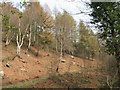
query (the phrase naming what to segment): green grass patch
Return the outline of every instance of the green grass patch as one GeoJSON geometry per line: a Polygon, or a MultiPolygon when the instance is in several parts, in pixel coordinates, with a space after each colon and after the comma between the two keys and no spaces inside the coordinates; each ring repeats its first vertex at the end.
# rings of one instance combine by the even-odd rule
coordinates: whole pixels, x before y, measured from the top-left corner
{"type": "Polygon", "coordinates": [[[42,83],[46,81],[48,78],[39,78],[41,79],[30,81],[32,82],[25,83],[20,85],[16,85],[9,88],[26,88],[34,85],[38,83],[42,83]]]}
{"type": "Polygon", "coordinates": [[[72,74],[82,72],[89,70],[97,70],[97,68],[96,67],[93,67],[89,68],[86,70],[83,69],[75,71],[69,72],[60,73],[55,76],[63,75],[67,73],[71,73],[72,74]]]}
{"type": "Polygon", "coordinates": [[[76,73],[83,72],[85,70],[76,70],[78,71],[68,72],[69,73],[73,74],[76,73]]]}
{"type": "Polygon", "coordinates": [[[88,70],[97,70],[97,67],[90,67],[92,68],[88,68],[88,70]]]}
{"type": "MultiPolygon", "coordinates": [[[[45,78],[41,78],[37,80],[33,80],[33,81],[19,85],[16,85],[9,88],[26,88],[32,86],[38,83],[43,83],[49,79],[50,79],[50,77],[52,77],[52,76],[50,76],[45,78]]],[[[75,74],[75,73],[83,72],[88,70],[96,70],[97,69],[96,67],[92,67],[87,69],[87,70],[82,69],[82,70],[73,71],[73,72],[58,73],[60,74],[54,75],[59,77],[59,76],[62,76],[65,75],[66,73],[68,73],[68,74],[75,74]]],[[[54,77],[54,76],[53,77],[54,77]]]]}
{"type": "Polygon", "coordinates": [[[71,74],[82,72],[84,72],[88,70],[96,70],[98,68],[94,67],[90,67],[92,68],[89,68],[85,70],[83,69],[71,72],[67,72],[69,73],[73,73],[71,74]]]}

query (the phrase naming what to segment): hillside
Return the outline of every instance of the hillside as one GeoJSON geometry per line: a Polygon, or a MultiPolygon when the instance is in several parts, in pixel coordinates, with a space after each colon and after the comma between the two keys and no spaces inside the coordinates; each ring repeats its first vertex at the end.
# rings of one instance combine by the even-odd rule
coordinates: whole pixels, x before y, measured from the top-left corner
{"type": "MultiPolygon", "coordinates": [[[[56,68],[57,62],[60,59],[58,55],[54,52],[46,52],[42,50],[40,50],[39,55],[37,58],[33,53],[30,52],[29,55],[26,55],[25,53],[25,49],[22,49],[21,52],[22,59],[16,58],[12,61],[9,60],[13,57],[15,57],[14,56],[16,52],[15,46],[16,45],[12,44],[6,47],[4,47],[4,42],[2,46],[3,58],[2,68],[4,72],[3,81],[3,87],[10,87],[12,86],[21,84],[42,78],[50,77],[58,74],[63,74],[67,72],[72,72],[70,73],[78,72],[77,74],[86,76],[84,77],[88,76],[87,77],[86,79],[90,77],[92,81],[93,80],[96,80],[98,75],[100,75],[100,73],[95,70],[99,67],[98,66],[99,62],[95,60],[93,61],[83,59],[75,57],[73,58],[71,58],[71,55],[68,55],[66,54],[63,59],[63,62],[60,63],[58,73],[56,73],[54,72],[56,68]],[[8,67],[5,65],[9,62],[10,67],[8,67]]],[[[39,87],[37,86],[43,87],[55,87],[57,86],[55,82],[55,85],[54,83],[50,78],[50,80],[48,79],[49,80],[45,83],[38,85],[38,84],[32,87],[39,87]],[[50,85],[52,84],[51,82],[53,82],[53,85],[53,86],[50,85]]],[[[75,75],[73,74],[71,74],[70,78],[68,75],[67,77],[72,79],[77,78],[73,76],[75,75]]],[[[98,87],[99,85],[98,86],[93,84],[93,85],[84,86],[87,87],[98,87]]],[[[32,52],[36,50],[35,48],[31,47],[31,50],[32,52]]],[[[62,76],[65,77],[66,77],[66,74],[62,76]]],[[[100,82],[96,82],[97,84],[100,82]]],[[[58,86],[59,88],[59,83],[58,86]]],[[[82,87],[84,87],[83,85],[82,87]]]]}
{"type": "MultiPolygon", "coordinates": [[[[48,5],[43,6],[41,0],[36,0],[35,2],[29,1],[22,1],[14,2],[9,2],[5,1],[0,3],[0,6],[2,9],[0,21],[2,21],[0,28],[1,28],[1,34],[2,48],[0,45],[2,55],[2,59],[0,60],[2,63],[2,70],[0,70],[0,79],[3,83],[2,86],[6,88],[48,88],[46,87],[55,88],[87,88],[99,88],[106,87],[111,89],[120,87],[120,40],[119,21],[118,17],[120,13],[119,9],[120,3],[118,2],[105,3],[99,2],[96,3],[92,2],[87,3],[81,0],[77,2],[76,0],[62,0],[66,3],[73,5],[73,6],[68,7],[69,9],[65,10],[60,8],[59,4],[58,5],[59,7],[52,9],[50,9],[48,5]],[[75,10],[70,11],[70,7],[74,7],[75,10]],[[74,18],[74,17],[74,16],[83,15],[79,17],[74,18]],[[85,17],[86,15],[91,18],[87,19],[85,17]],[[83,7],[77,7],[81,5],[83,7]],[[70,3],[73,2],[74,4],[70,3]]],[[[53,6],[54,4],[49,3],[53,6]]],[[[49,1],[44,1],[47,3],[49,1]]]]}

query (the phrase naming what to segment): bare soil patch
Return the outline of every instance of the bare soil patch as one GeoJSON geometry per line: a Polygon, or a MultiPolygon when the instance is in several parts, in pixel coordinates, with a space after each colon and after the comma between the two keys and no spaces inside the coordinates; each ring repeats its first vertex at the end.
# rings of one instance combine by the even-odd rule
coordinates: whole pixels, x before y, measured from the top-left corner
{"type": "MultiPolygon", "coordinates": [[[[6,63],[8,63],[9,59],[15,55],[16,54],[16,50],[15,46],[12,44],[5,48],[3,44],[3,51],[2,49],[3,57],[2,68],[5,74],[4,73],[3,82],[3,87],[9,87],[13,85],[18,85],[22,83],[28,82],[29,81],[34,80],[38,78],[48,77],[52,72],[52,68],[54,68],[55,62],[60,59],[59,58],[57,54],[53,52],[46,52],[41,50],[39,53],[40,54],[39,58],[32,54],[34,53],[29,53],[29,56],[25,54],[25,50],[23,49],[22,48],[21,53],[22,59],[16,58],[12,61],[10,61],[10,67],[6,67],[6,63]],[[52,63],[53,65],[50,64],[52,63]]],[[[75,59],[70,58],[70,55],[66,55],[63,59],[66,61],[64,63],[60,63],[59,69],[59,73],[72,72],[85,69],[87,70],[87,68],[93,68],[97,67],[98,63],[97,61],[93,61],[82,59],[75,57],[73,58],[75,59]]],[[[49,80],[47,82],[40,86],[41,87],[59,87],[59,88],[64,86],[58,86],[60,85],[53,82],[55,81],[49,80]]],[[[71,81],[68,82],[72,82],[73,81],[72,79],[76,78],[75,80],[77,80],[77,78],[76,77],[65,75],[66,77],[70,77],[69,79],[71,78],[71,81]]],[[[36,49],[32,47],[32,51],[33,50],[35,51],[36,49]]],[[[88,74],[92,72],[86,72],[88,74]]],[[[34,87],[38,87],[37,85],[34,87]]]]}

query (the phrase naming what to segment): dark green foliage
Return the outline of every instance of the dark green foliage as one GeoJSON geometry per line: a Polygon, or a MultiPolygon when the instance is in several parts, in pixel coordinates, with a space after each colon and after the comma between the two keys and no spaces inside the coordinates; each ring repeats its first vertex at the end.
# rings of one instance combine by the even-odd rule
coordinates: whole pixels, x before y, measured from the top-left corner
{"type": "Polygon", "coordinates": [[[21,8],[26,5],[27,5],[27,2],[25,1],[21,2],[20,3],[21,6],[19,7],[21,8]]]}
{"type": "Polygon", "coordinates": [[[9,17],[10,16],[4,15],[2,19],[2,23],[4,23],[6,25],[8,23],[9,17]]]}
{"type": "Polygon", "coordinates": [[[92,3],[91,6],[93,9],[93,11],[91,15],[94,17],[93,20],[92,24],[93,23],[101,23],[96,27],[98,27],[100,31],[99,32],[101,36],[102,39],[106,41],[107,52],[110,54],[115,55],[116,51],[116,50],[120,52],[120,48],[116,48],[119,47],[120,47],[120,29],[119,31],[120,25],[120,3],[116,2],[117,3],[113,2],[115,3],[109,2],[104,3],[100,2],[102,3],[98,2],[99,3],[95,2],[97,3],[92,3]]]}
{"type": "Polygon", "coordinates": [[[93,16],[93,22],[91,23],[97,24],[97,26],[99,29],[100,37],[104,40],[105,48],[106,46],[106,51],[111,55],[115,55],[117,62],[118,74],[119,80],[120,82],[120,2],[94,2],[90,5],[93,9],[93,13],[92,11],[91,16],[93,16]]]}
{"type": "Polygon", "coordinates": [[[88,57],[88,60],[90,58],[94,59],[92,58],[96,55],[98,55],[98,53],[99,47],[97,38],[93,32],[93,31],[86,27],[84,23],[82,22],[80,22],[78,28],[79,34],[79,38],[78,36],[79,41],[77,43],[76,41],[75,48],[76,48],[75,53],[76,56],[84,58],[88,57]]]}

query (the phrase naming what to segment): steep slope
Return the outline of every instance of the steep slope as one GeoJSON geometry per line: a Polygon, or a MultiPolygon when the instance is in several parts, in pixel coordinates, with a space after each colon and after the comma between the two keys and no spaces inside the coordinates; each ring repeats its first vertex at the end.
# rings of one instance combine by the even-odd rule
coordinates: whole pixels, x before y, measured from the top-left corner
{"type": "MultiPolygon", "coordinates": [[[[22,59],[16,58],[15,59],[15,60],[8,62],[10,61],[9,60],[16,55],[16,46],[13,44],[9,45],[8,47],[4,47],[4,42],[3,44],[2,51],[3,57],[2,68],[5,74],[4,73],[3,80],[3,87],[8,87],[12,85],[17,85],[21,83],[28,82],[35,79],[51,76],[51,75],[55,74],[57,74],[53,72],[55,71],[58,64],[59,58],[57,54],[53,52],[46,52],[42,50],[39,52],[40,56],[38,57],[37,57],[33,54],[33,50],[35,53],[36,51],[37,50],[33,47],[31,47],[32,51],[31,49],[32,52],[28,53],[30,54],[28,55],[25,54],[25,49],[22,49],[21,52],[22,59]],[[11,67],[6,67],[6,64],[9,62],[10,66],[11,67]]],[[[70,55],[65,55],[64,59],[63,57],[64,62],[61,62],[59,66],[59,73],[72,72],[85,69],[93,68],[97,67],[98,63],[97,61],[84,60],[76,57],[72,58],[71,57],[70,55]]],[[[88,72],[87,72],[85,73],[90,73],[88,72]]]]}

